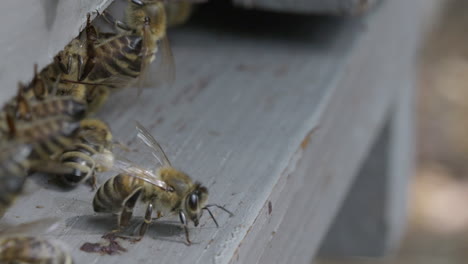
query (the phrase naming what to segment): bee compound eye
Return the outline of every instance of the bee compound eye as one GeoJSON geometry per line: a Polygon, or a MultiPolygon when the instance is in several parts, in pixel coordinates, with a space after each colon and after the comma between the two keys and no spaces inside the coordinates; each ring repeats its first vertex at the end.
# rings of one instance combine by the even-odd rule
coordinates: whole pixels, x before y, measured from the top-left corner
{"type": "Polygon", "coordinates": [[[195,210],[197,209],[198,205],[198,196],[195,194],[191,194],[189,198],[188,204],[190,208],[190,209],[195,210]]]}
{"type": "Polygon", "coordinates": [[[145,4],[143,1],[139,0],[131,0],[132,3],[139,6],[144,6],[145,4]]]}

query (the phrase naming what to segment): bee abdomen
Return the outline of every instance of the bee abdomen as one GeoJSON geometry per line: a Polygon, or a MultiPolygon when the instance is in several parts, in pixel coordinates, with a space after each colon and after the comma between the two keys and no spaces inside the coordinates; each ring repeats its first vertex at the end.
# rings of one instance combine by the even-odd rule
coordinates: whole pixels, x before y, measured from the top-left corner
{"type": "Polygon", "coordinates": [[[91,156],[96,153],[95,149],[87,145],[83,144],[77,144],[74,150],[68,151],[62,153],[59,160],[63,164],[68,167],[73,168],[73,172],[69,174],[64,174],[59,176],[60,180],[65,184],[69,186],[75,186],[80,183],[88,179],[95,174],[95,163],[91,156]]]}
{"type": "Polygon", "coordinates": [[[35,117],[40,119],[45,118],[56,116],[60,116],[64,115],[76,120],[82,119],[86,113],[86,106],[84,102],[81,102],[73,98],[54,97],[33,106],[31,110],[35,117]]]}
{"type": "Polygon", "coordinates": [[[8,264],[19,263],[56,264],[72,264],[73,261],[70,255],[63,250],[63,249],[47,240],[44,240],[33,237],[8,237],[0,240],[0,248],[3,248],[0,252],[0,263],[8,264]]]}
{"type": "Polygon", "coordinates": [[[125,35],[104,43],[96,48],[101,58],[100,63],[96,64],[94,69],[87,77],[87,81],[98,83],[105,83],[107,79],[113,76],[120,76],[134,79],[139,76],[141,69],[141,60],[142,38],[137,35],[125,35]]]}
{"type": "Polygon", "coordinates": [[[100,186],[93,200],[93,207],[95,212],[119,212],[122,208],[124,202],[136,189],[141,188],[141,184],[139,184],[139,179],[124,175],[120,174],[107,180],[104,184],[100,186]]]}

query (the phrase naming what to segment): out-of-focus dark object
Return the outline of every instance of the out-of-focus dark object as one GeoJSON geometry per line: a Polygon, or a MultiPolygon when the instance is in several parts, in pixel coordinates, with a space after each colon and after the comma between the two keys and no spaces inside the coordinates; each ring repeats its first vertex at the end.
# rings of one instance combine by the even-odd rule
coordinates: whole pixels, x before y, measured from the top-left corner
{"type": "Polygon", "coordinates": [[[366,11],[377,2],[381,0],[233,0],[234,3],[238,5],[250,8],[264,9],[282,12],[295,13],[301,13],[305,14],[312,13],[326,14],[343,15],[351,15],[360,14],[366,11]]]}

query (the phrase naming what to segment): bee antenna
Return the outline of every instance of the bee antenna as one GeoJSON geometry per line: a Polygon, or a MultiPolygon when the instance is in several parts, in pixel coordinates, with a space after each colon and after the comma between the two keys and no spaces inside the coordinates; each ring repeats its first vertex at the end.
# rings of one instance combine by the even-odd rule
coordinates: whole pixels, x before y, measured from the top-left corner
{"type": "Polygon", "coordinates": [[[207,205],[202,209],[206,209],[210,212],[208,209],[209,207],[213,207],[213,206],[223,210],[223,211],[227,212],[230,216],[231,217],[235,215],[230,211],[228,210],[224,207],[220,205],[216,204],[209,204],[207,205]]]}
{"type": "Polygon", "coordinates": [[[212,213],[209,209],[210,208],[205,207],[201,209],[208,211],[209,214],[213,220],[217,228],[219,228],[219,225],[217,221],[212,213]]]}

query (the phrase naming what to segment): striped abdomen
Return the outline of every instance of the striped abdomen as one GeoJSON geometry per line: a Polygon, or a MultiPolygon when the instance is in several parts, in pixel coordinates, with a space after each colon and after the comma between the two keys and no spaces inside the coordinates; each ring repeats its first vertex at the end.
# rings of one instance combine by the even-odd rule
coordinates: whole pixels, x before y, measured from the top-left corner
{"type": "Polygon", "coordinates": [[[58,160],[65,167],[73,169],[71,171],[61,175],[60,179],[67,185],[74,186],[81,182],[90,179],[94,188],[96,181],[95,173],[107,169],[104,165],[95,163],[93,155],[102,154],[111,159],[114,157],[109,149],[107,149],[112,143],[112,134],[107,124],[97,119],[85,119],[80,122],[80,127],[77,132],[74,144],[62,153],[53,159],[58,160]]]}
{"type": "Polygon", "coordinates": [[[37,264],[72,264],[73,261],[70,255],[57,245],[47,240],[41,239],[34,237],[8,237],[0,239],[0,263],[5,264],[16,264],[20,263],[37,264]]]}
{"type": "Polygon", "coordinates": [[[65,96],[63,97],[56,96],[52,97],[48,97],[41,101],[34,101],[30,103],[26,101],[20,102],[24,105],[17,108],[15,115],[18,120],[34,120],[64,116],[69,117],[74,120],[78,120],[83,118],[86,112],[86,104],[82,101],[77,100],[71,96],[65,96]]]}
{"type": "Polygon", "coordinates": [[[86,106],[84,102],[76,100],[72,97],[54,97],[52,98],[48,98],[42,101],[31,106],[31,111],[35,118],[41,119],[50,117],[61,116],[68,116],[74,120],[78,120],[83,118],[85,114],[86,110],[86,106]]]}
{"type": "Polygon", "coordinates": [[[142,36],[128,34],[126,35],[120,35],[102,43],[95,47],[96,53],[96,63],[92,71],[88,75],[84,81],[88,83],[93,83],[107,85],[113,88],[118,88],[126,86],[128,83],[125,82],[126,78],[129,81],[136,78],[140,75],[141,69],[142,58],[141,54],[142,50],[142,36]]]}
{"type": "Polygon", "coordinates": [[[95,212],[103,212],[116,213],[121,211],[123,206],[124,201],[132,194],[140,188],[144,188],[147,183],[141,179],[121,174],[118,175],[107,180],[104,184],[100,186],[94,198],[93,203],[93,207],[95,212]]]}
{"type": "Polygon", "coordinates": [[[33,122],[30,124],[25,124],[17,127],[14,135],[14,139],[24,142],[31,142],[33,150],[31,156],[35,158],[48,159],[51,155],[59,153],[71,146],[75,142],[74,134],[79,126],[79,122],[72,122],[63,118],[52,118],[33,122]]]}
{"type": "Polygon", "coordinates": [[[95,163],[91,156],[99,152],[98,146],[93,146],[84,142],[83,143],[75,144],[71,150],[66,151],[60,155],[59,161],[66,166],[70,168],[73,168],[73,172],[69,174],[63,174],[59,177],[61,181],[65,184],[69,186],[75,186],[80,183],[94,176],[96,167],[95,163]]]}

